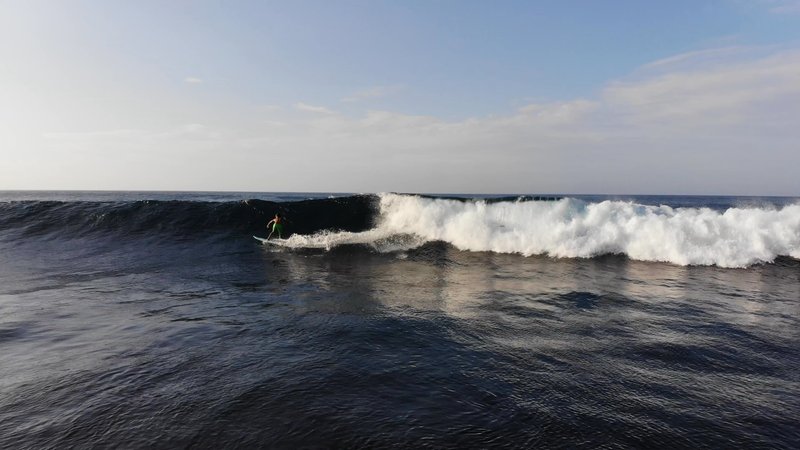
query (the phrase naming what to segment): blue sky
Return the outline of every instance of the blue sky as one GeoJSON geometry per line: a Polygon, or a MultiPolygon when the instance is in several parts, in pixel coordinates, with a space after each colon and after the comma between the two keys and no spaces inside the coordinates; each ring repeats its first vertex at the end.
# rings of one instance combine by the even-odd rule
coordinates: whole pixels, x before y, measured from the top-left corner
{"type": "Polygon", "coordinates": [[[0,189],[187,189],[192,190],[645,193],[800,194],[788,165],[800,166],[797,131],[787,118],[800,112],[800,2],[791,0],[482,2],[476,1],[109,2],[99,1],[44,2],[7,0],[0,3],[0,53],[6,69],[0,73],[0,159],[0,189]],[[280,167],[267,176],[255,167],[280,167]],[[753,163],[769,160],[757,175],[753,163]]]}

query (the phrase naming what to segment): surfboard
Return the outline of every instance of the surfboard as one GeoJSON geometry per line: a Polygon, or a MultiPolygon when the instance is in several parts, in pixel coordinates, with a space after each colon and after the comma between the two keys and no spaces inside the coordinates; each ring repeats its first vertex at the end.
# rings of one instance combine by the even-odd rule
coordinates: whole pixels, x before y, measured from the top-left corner
{"type": "Polygon", "coordinates": [[[279,238],[269,239],[260,237],[253,235],[253,238],[259,241],[264,244],[282,245],[285,241],[285,239],[277,239],[279,238]]]}

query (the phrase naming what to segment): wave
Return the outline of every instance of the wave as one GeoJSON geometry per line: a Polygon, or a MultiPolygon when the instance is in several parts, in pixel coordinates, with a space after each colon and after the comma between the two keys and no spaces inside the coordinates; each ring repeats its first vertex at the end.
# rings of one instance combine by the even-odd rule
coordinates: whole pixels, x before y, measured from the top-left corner
{"type": "Polygon", "coordinates": [[[239,240],[266,234],[266,223],[277,212],[286,218],[289,237],[281,244],[286,247],[328,249],[344,246],[365,246],[381,253],[408,250],[433,242],[445,242],[460,250],[576,258],[587,258],[608,254],[620,254],[636,260],[666,262],[683,265],[714,265],[722,267],[742,267],[773,261],[781,255],[800,259],[800,204],[726,208],[651,206],[629,201],[590,201],[571,198],[508,197],[500,199],[439,198],[404,194],[381,194],[282,202],[255,200],[220,202],[176,201],[72,202],[48,201],[20,201],[0,203],[0,240],[59,239],[100,235],[133,239],[143,237],[165,240],[215,238],[239,240]]]}
{"type": "Polygon", "coordinates": [[[368,245],[380,251],[408,249],[433,241],[444,241],[461,250],[498,252],[573,258],[587,258],[607,254],[623,254],[635,260],[667,262],[682,265],[713,265],[732,268],[773,261],[778,256],[800,257],[800,203],[779,208],[731,208],[721,211],[704,208],[674,208],[667,206],[651,206],[621,201],[605,201],[592,203],[572,198],[549,201],[530,201],[526,199],[496,202],[437,199],[410,195],[380,194],[376,226],[368,231],[336,233],[327,231],[308,236],[292,236],[285,243],[288,247],[327,248],[350,244],[368,245]]]}
{"type": "Polygon", "coordinates": [[[265,233],[267,221],[277,212],[285,216],[294,233],[308,234],[324,230],[337,230],[355,232],[367,230],[373,227],[378,198],[371,195],[357,195],[348,197],[282,202],[273,202],[258,200],[247,200],[231,202],[173,201],[144,200],[140,201],[108,202],[19,201],[0,203],[0,231],[15,238],[31,238],[44,236],[79,237],[102,234],[118,236],[146,236],[172,238],[176,236],[227,235],[240,236],[244,234],[265,233]]]}

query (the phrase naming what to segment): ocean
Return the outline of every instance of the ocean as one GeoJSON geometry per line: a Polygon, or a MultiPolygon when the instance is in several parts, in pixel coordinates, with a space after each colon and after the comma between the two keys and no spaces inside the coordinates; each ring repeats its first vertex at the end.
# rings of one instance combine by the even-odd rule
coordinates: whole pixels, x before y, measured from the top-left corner
{"type": "Polygon", "coordinates": [[[706,448],[791,449],[800,445],[800,198],[649,196],[526,196],[381,194],[113,192],[0,192],[0,448],[706,448]],[[266,224],[275,213],[285,216],[285,240],[263,245],[252,236],[267,236],[266,224]]]}

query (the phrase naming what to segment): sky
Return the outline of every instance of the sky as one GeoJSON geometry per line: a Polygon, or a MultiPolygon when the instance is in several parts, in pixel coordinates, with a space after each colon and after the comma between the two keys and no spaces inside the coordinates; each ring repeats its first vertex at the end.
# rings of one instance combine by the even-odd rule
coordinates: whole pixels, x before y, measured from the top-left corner
{"type": "Polygon", "coordinates": [[[800,0],[676,0],[667,2],[546,0],[534,1],[406,0],[240,1],[0,0],[0,190],[187,190],[220,191],[766,195],[800,196],[800,0]]]}

